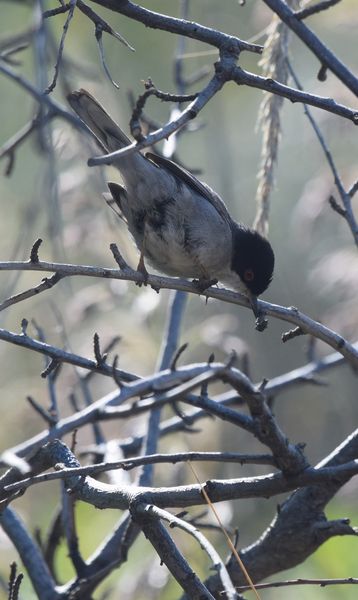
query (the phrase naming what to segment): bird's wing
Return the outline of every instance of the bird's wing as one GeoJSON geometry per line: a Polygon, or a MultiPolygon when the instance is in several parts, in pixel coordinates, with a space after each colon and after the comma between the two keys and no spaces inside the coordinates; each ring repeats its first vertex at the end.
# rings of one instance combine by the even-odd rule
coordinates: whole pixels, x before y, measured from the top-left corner
{"type": "Polygon", "coordinates": [[[111,193],[104,192],[103,196],[106,202],[118,217],[127,224],[128,224],[127,220],[123,213],[122,207],[122,203],[123,199],[127,200],[127,192],[125,188],[121,185],[117,183],[113,182],[108,182],[107,184],[111,193]]]}
{"type": "Polygon", "coordinates": [[[217,211],[224,220],[232,220],[223,201],[218,194],[211,189],[208,185],[198,180],[195,176],[185,169],[172,161],[156,154],[149,152],[144,155],[158,166],[164,168],[177,178],[188,186],[194,191],[206,199],[217,211]]]}

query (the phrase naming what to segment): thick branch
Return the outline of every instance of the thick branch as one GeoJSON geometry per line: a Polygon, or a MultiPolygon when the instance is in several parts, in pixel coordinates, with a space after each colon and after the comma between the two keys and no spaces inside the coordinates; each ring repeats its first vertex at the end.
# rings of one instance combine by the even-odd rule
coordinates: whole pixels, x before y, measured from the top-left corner
{"type": "Polygon", "coordinates": [[[181,453],[148,455],[130,458],[117,461],[85,466],[75,467],[70,469],[62,469],[59,471],[32,476],[12,483],[6,484],[3,488],[6,493],[12,493],[25,490],[34,485],[49,481],[65,479],[69,475],[92,475],[116,469],[130,470],[143,465],[162,464],[172,463],[170,464],[184,463],[188,461],[237,463],[241,465],[246,464],[262,464],[276,466],[276,462],[271,455],[250,455],[226,452],[183,452],[181,453]]]}
{"type": "Polygon", "coordinates": [[[38,596],[42,600],[53,600],[60,599],[61,595],[56,592],[55,583],[45,563],[37,544],[31,538],[24,524],[17,515],[11,508],[6,508],[0,515],[0,524],[17,550],[27,570],[29,576],[38,596]]]}
{"type": "MultiPolygon", "coordinates": [[[[336,535],[357,535],[357,531],[349,525],[349,521],[345,519],[334,521],[327,520],[323,510],[347,479],[335,476],[332,471],[332,477],[328,477],[323,485],[310,484],[294,492],[278,509],[277,515],[262,536],[254,543],[242,551],[241,556],[255,581],[259,581],[277,572],[300,564],[327,540],[336,535]]],[[[323,469],[337,469],[343,476],[344,463],[358,466],[358,429],[339,446],[314,469],[317,473],[323,469]]],[[[246,584],[243,577],[234,560],[230,559],[229,572],[236,585],[242,585],[246,584]]],[[[220,590],[220,581],[215,575],[208,584],[211,590],[220,590]]]]}
{"type": "Polygon", "coordinates": [[[141,528],[146,537],[151,543],[157,552],[162,561],[168,568],[179,584],[192,600],[214,600],[214,598],[197,576],[180,552],[164,526],[157,515],[153,514],[150,506],[146,506],[140,503],[133,503],[131,507],[131,514],[132,518],[141,528]]]}
{"type": "MultiPolygon", "coordinates": [[[[299,488],[310,486],[316,486],[321,509],[337,491],[342,486],[352,477],[358,473],[357,448],[358,430],[345,444],[343,449],[338,447],[334,460],[329,459],[330,463],[307,469],[298,475],[287,478],[281,473],[267,475],[226,480],[210,480],[205,483],[205,489],[212,502],[237,499],[260,497],[266,498],[299,488]],[[349,462],[343,462],[345,458],[349,462]]],[[[41,449],[44,464],[44,468],[48,468],[48,461],[54,466],[59,462],[70,468],[65,479],[66,485],[79,499],[101,509],[107,508],[128,509],[134,500],[164,508],[173,507],[185,508],[189,506],[206,504],[201,485],[192,485],[154,488],[131,485],[124,485],[120,486],[107,484],[97,481],[88,476],[85,480],[81,475],[72,474],[71,469],[79,464],[66,445],[57,439],[41,449]]]]}

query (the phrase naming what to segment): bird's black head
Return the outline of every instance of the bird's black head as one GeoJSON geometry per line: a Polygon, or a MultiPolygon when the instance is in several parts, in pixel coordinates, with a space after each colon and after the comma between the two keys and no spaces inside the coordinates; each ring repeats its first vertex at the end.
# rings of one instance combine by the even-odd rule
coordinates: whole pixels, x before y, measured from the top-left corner
{"type": "Polygon", "coordinates": [[[240,226],[234,223],[232,232],[233,238],[233,248],[232,255],[231,270],[237,273],[246,288],[255,296],[262,294],[267,288],[272,280],[274,267],[274,253],[270,244],[264,237],[254,230],[240,226]]]}

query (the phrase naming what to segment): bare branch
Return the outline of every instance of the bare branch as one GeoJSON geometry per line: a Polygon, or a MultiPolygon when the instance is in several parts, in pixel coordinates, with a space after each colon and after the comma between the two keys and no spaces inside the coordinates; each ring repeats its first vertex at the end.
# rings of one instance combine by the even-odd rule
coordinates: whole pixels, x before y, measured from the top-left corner
{"type": "Polygon", "coordinates": [[[15,152],[18,147],[33,133],[38,126],[39,123],[38,118],[38,114],[35,117],[13,136],[6,142],[3,145],[0,149],[0,160],[7,155],[8,159],[8,164],[5,170],[5,175],[10,176],[12,172],[15,162],[15,152]]]}
{"type": "Polygon", "coordinates": [[[105,32],[112,36],[133,52],[135,52],[135,48],[120,34],[116,31],[99,15],[94,11],[82,0],[77,0],[77,5],[78,9],[90,19],[95,25],[96,29],[96,33],[100,31],[105,32]]]}
{"type": "Polygon", "coordinates": [[[276,462],[272,456],[268,454],[256,455],[247,455],[238,453],[222,452],[181,452],[183,453],[161,454],[156,454],[130,458],[112,462],[99,463],[92,465],[68,469],[64,468],[52,473],[48,473],[34,476],[4,486],[3,490],[7,493],[21,491],[40,483],[56,480],[64,480],[69,474],[87,476],[118,469],[131,470],[143,465],[163,464],[172,463],[170,464],[186,463],[187,461],[196,462],[216,462],[233,463],[242,465],[247,464],[255,464],[276,466],[276,462]]]}
{"type": "Polygon", "coordinates": [[[10,566],[10,573],[8,589],[9,587],[9,593],[8,600],[19,600],[19,590],[23,577],[24,577],[22,573],[17,574],[17,566],[16,562],[12,562],[10,566]]]}
{"type": "Polygon", "coordinates": [[[172,529],[176,527],[185,531],[197,540],[203,550],[207,553],[213,564],[213,569],[217,571],[223,587],[222,594],[224,594],[228,600],[233,600],[237,599],[237,594],[224,563],[215,548],[195,526],[162,509],[152,506],[146,507],[146,509],[163,520],[167,521],[172,529]]]}
{"type": "Polygon", "coordinates": [[[8,298],[0,304],[0,312],[8,307],[23,301],[34,296],[39,294],[44,291],[51,289],[64,277],[56,273],[49,278],[45,277],[40,284],[25,291],[18,294],[12,296],[8,298]]]}
{"type": "Polygon", "coordinates": [[[29,534],[24,524],[16,513],[12,509],[8,507],[0,515],[0,523],[7,535],[14,545],[18,552],[39,598],[46,600],[60,600],[61,596],[56,590],[55,583],[46,565],[39,548],[29,534]]]}
{"type": "Polygon", "coordinates": [[[284,343],[294,338],[305,334],[305,333],[299,326],[282,334],[281,338],[284,343]]]}
{"type": "MultiPolygon", "coordinates": [[[[131,485],[111,485],[98,482],[90,477],[84,478],[80,475],[76,475],[74,470],[79,464],[70,451],[60,440],[55,440],[40,450],[46,459],[43,468],[48,468],[49,464],[58,464],[57,470],[63,470],[64,466],[68,468],[65,480],[66,484],[72,491],[76,498],[102,509],[109,508],[126,509],[130,507],[134,496],[138,501],[166,508],[175,507],[184,508],[188,506],[201,505],[206,502],[202,494],[202,486],[197,484],[162,488],[153,488],[131,485]]],[[[356,459],[342,464],[344,453],[340,454],[338,449],[337,455],[338,461],[318,465],[314,468],[309,467],[297,475],[288,478],[280,472],[256,477],[246,477],[237,479],[221,480],[210,480],[205,483],[205,490],[213,503],[228,500],[261,497],[266,498],[299,488],[302,493],[307,493],[308,486],[316,486],[325,503],[350,479],[358,473],[358,465],[356,459]]],[[[356,443],[357,431],[350,439],[352,449],[356,443]]]]}
{"type": "Polygon", "coordinates": [[[232,72],[231,79],[241,85],[243,84],[277,94],[291,100],[291,102],[301,102],[322,109],[350,120],[356,125],[358,125],[358,111],[337,103],[332,98],[324,97],[312,94],[295,89],[268,78],[262,77],[244,70],[239,67],[235,67],[232,72]]]}
{"type": "MultiPolygon", "coordinates": [[[[357,246],[358,246],[358,224],[352,209],[351,202],[351,194],[346,192],[331,154],[320,130],[308,107],[304,104],[304,111],[312,126],[318,139],[333,175],[335,184],[343,204],[344,208],[340,207],[333,197],[331,196],[329,201],[333,209],[339,214],[345,218],[350,228],[357,246]]],[[[291,65],[288,60],[288,66],[291,76],[299,89],[303,89],[291,65]]]]}
{"type": "Polygon", "coordinates": [[[162,524],[158,516],[152,512],[151,507],[143,504],[133,502],[131,509],[131,515],[134,522],[139,524],[145,535],[156,550],[162,561],[170,571],[183,589],[189,596],[193,600],[214,600],[214,598],[200,580],[196,574],[191,568],[183,556],[179,551],[166,529],[162,524]]]}
{"type": "MultiPolygon", "coordinates": [[[[112,367],[105,364],[98,365],[96,361],[87,359],[37,340],[23,334],[17,334],[0,328],[0,339],[32,350],[50,357],[58,363],[62,362],[71,364],[85,369],[92,370],[98,373],[112,377],[113,373],[112,367]]],[[[116,372],[117,376],[127,381],[132,381],[137,378],[133,375],[117,368],[116,372]]]]}
{"type": "Polygon", "coordinates": [[[247,51],[259,54],[262,52],[262,46],[246,42],[238,38],[202,25],[189,21],[160,14],[142,7],[128,0],[118,3],[117,0],[94,0],[95,3],[110,9],[142,23],[147,27],[157,29],[195,39],[221,49],[227,49],[232,52],[238,53],[241,51],[247,51]]]}
{"type": "Polygon", "coordinates": [[[302,20],[310,16],[311,16],[338,4],[342,0],[322,0],[309,7],[299,10],[295,11],[295,18],[302,20]]]}
{"type": "Polygon", "coordinates": [[[119,156],[123,157],[144,148],[152,145],[166,138],[173,133],[177,131],[197,116],[197,115],[204,107],[222,88],[225,82],[225,73],[223,72],[220,74],[215,74],[207,85],[197,96],[193,102],[180,113],[178,117],[174,119],[158,130],[147,135],[144,140],[138,142],[134,142],[126,147],[106,155],[90,158],[87,165],[92,166],[104,164],[112,164],[119,156]]]}
{"type": "Polygon", "coordinates": [[[61,107],[61,105],[51,97],[43,92],[38,90],[32,83],[17,73],[5,64],[0,63],[0,72],[16,82],[42,105],[44,105],[49,111],[47,118],[53,118],[55,115],[65,119],[78,129],[87,131],[87,130],[81,120],[68,111],[61,107]]]}
{"type": "Polygon", "coordinates": [[[67,17],[64,25],[59,47],[55,66],[53,79],[47,88],[45,92],[46,94],[50,94],[56,86],[59,70],[64,50],[65,41],[70,24],[73,17],[77,2],[77,0],[69,0],[69,7],[67,17]]]}
{"type": "Polygon", "coordinates": [[[59,7],[45,11],[42,14],[43,19],[52,18],[50,17],[56,16],[59,14],[63,14],[69,11],[70,7],[70,3],[66,3],[59,7]]]}
{"type": "MultiPolygon", "coordinates": [[[[301,20],[296,17],[295,13],[286,3],[281,0],[264,0],[265,4],[275,12],[296,34],[304,43],[317,57],[322,65],[326,65],[328,69],[334,73],[341,82],[358,97],[358,80],[354,75],[318,38],[301,20]]],[[[356,117],[356,122],[358,121],[358,117],[356,117]]]]}
{"type": "MultiPolygon", "coordinates": [[[[354,585],[358,584],[358,578],[348,577],[347,578],[325,579],[304,579],[302,578],[293,580],[277,581],[266,583],[260,583],[255,586],[258,590],[263,589],[286,587],[294,586],[309,585],[315,585],[320,587],[324,587],[334,585],[343,585],[347,584],[354,585]]],[[[246,591],[250,589],[248,586],[238,586],[237,589],[239,591],[246,591]]]]}
{"type": "MultiPolygon", "coordinates": [[[[358,366],[358,350],[340,335],[302,313],[295,307],[285,307],[260,300],[257,305],[261,313],[272,316],[300,327],[304,333],[309,334],[323,341],[339,352],[354,366],[358,366]]],[[[122,270],[71,264],[40,262],[35,264],[27,262],[11,261],[9,262],[0,262],[0,272],[5,270],[42,271],[50,271],[58,273],[62,276],[79,276],[120,279],[138,282],[142,282],[142,274],[132,270],[122,270]]],[[[173,289],[190,292],[199,295],[203,295],[195,284],[185,280],[160,276],[148,275],[148,284],[155,289],[173,289]]],[[[250,301],[245,295],[223,289],[211,288],[207,289],[204,293],[207,298],[214,298],[251,309],[250,301]]],[[[0,339],[30,348],[31,343],[20,336],[0,329],[0,339]]],[[[37,349],[33,346],[33,350],[46,353],[42,347],[37,349]]],[[[88,362],[86,367],[93,371],[92,363],[88,362]]],[[[72,362],[70,360],[61,359],[65,362],[72,362]]]]}
{"type": "Polygon", "coordinates": [[[53,416],[36,401],[30,396],[25,397],[29,403],[36,412],[45,420],[48,425],[53,426],[58,422],[58,419],[53,416]]]}
{"type": "Polygon", "coordinates": [[[39,261],[38,251],[43,241],[41,238],[38,238],[34,243],[31,250],[30,257],[30,262],[34,263],[38,263],[39,261]]]}
{"type": "Polygon", "coordinates": [[[173,94],[164,92],[156,88],[150,78],[144,83],[146,91],[141,95],[140,95],[135,104],[130,122],[130,129],[132,135],[137,142],[145,142],[145,136],[143,135],[140,123],[141,116],[147,100],[150,96],[154,96],[165,102],[185,103],[188,102],[193,101],[199,96],[199,92],[192,94],[173,94]]]}

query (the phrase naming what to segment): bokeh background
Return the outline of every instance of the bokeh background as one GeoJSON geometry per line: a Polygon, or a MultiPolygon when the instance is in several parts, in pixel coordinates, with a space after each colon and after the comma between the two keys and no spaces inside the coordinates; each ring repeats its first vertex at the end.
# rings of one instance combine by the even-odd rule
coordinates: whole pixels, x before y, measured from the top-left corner
{"type": "MultiPolygon", "coordinates": [[[[282,137],[270,221],[270,239],[276,251],[276,276],[264,299],[283,305],[294,305],[354,341],[358,333],[358,276],[356,250],[346,223],[328,204],[328,196],[334,192],[333,176],[301,105],[285,101],[282,116],[282,137]]],[[[36,237],[45,240],[39,254],[44,259],[113,267],[109,244],[115,240],[130,264],[136,266],[138,256],[124,228],[114,217],[102,198],[106,178],[119,178],[113,169],[87,168],[86,161],[95,149],[65,122],[58,119],[51,124],[52,143],[33,135],[16,152],[14,170],[9,178],[4,175],[6,162],[1,163],[0,194],[3,214],[0,223],[0,260],[26,259],[36,237]]],[[[139,288],[130,283],[75,278],[64,280],[52,290],[0,313],[1,327],[19,332],[22,318],[35,321],[44,331],[48,342],[91,358],[93,333],[98,331],[103,345],[115,335],[121,335],[119,368],[143,375],[153,372],[157,362],[170,292],[139,288]]],[[[143,90],[143,82],[149,75],[159,89],[174,92],[173,63],[178,37],[151,29],[93,5],[137,50],[134,54],[108,35],[103,38],[108,68],[121,89],[112,87],[102,69],[92,24],[81,14],[74,16],[66,42],[63,76],[53,94],[63,104],[66,90],[84,87],[96,95],[125,129],[131,115],[129,93],[137,97],[143,90]]],[[[249,224],[253,223],[261,140],[257,120],[262,94],[259,90],[229,84],[210,103],[198,117],[199,129],[179,137],[177,153],[183,164],[202,171],[200,177],[220,193],[236,219],[249,224]]],[[[233,348],[242,360],[248,355],[250,374],[255,382],[281,374],[307,363],[307,341],[303,336],[283,345],[280,338],[287,325],[273,319],[263,335],[255,331],[251,313],[245,309],[194,297],[188,299],[182,330],[182,341],[190,344],[180,362],[202,362],[214,351],[217,360],[225,360],[233,348]]],[[[324,375],[325,386],[305,386],[281,395],[274,406],[278,422],[292,442],[305,442],[308,459],[315,464],[352,432],[358,419],[356,377],[348,367],[339,367],[324,375]]],[[[30,395],[45,406],[49,403],[47,382],[39,376],[44,366],[43,357],[1,342],[0,346],[1,408],[1,451],[42,430],[43,424],[25,400],[30,395]]],[[[141,600],[153,598],[170,599],[179,596],[179,588],[172,582],[145,540],[140,537],[129,554],[128,564],[102,585],[101,590],[112,589],[108,597],[141,600]]],[[[242,8],[236,0],[207,0],[190,6],[190,19],[248,40],[270,24],[271,13],[260,0],[249,0],[242,8]]],[[[356,73],[358,65],[356,38],[358,19],[356,0],[349,0],[311,19],[309,23],[327,45],[356,73]]],[[[206,418],[198,435],[181,434],[164,439],[160,447],[164,451],[178,451],[187,448],[205,450],[262,451],[245,432],[206,418]]],[[[357,540],[345,538],[331,540],[301,566],[274,578],[357,576],[357,540]]],[[[313,109],[347,189],[357,178],[357,129],[347,120],[313,109]]],[[[234,503],[219,506],[226,525],[239,528],[241,547],[253,542],[271,522],[280,498],[234,503]]],[[[354,108],[357,100],[330,73],[325,83],[316,79],[320,65],[300,41],[292,38],[290,58],[305,89],[354,108]]],[[[16,83],[0,75],[0,141],[1,145],[31,118],[37,105],[16,83]]],[[[31,489],[13,505],[33,531],[36,527],[45,532],[58,501],[58,485],[45,485],[31,489]]],[[[88,557],[119,518],[117,511],[100,512],[79,503],[77,513],[82,553],[88,557]]],[[[36,19],[33,2],[0,2],[0,42],[27,31],[36,19]]],[[[334,588],[305,587],[262,591],[262,599],[353,599],[357,595],[353,586],[334,588]]],[[[357,484],[353,479],[328,506],[328,517],[348,517],[357,522],[357,484]]],[[[183,63],[186,76],[215,61],[215,53],[199,54],[211,48],[188,39],[183,63]]],[[[1,300],[42,280],[40,274],[1,272],[1,300]]],[[[68,397],[74,389],[80,398],[75,371],[66,365],[55,384],[62,417],[71,413],[68,397]]],[[[263,468],[200,464],[196,467],[201,479],[265,473],[263,468]]],[[[179,545],[200,575],[205,576],[209,565],[194,541],[178,532],[179,545]]],[[[42,55],[31,46],[20,54],[21,65],[16,69],[36,84],[42,55]]],[[[47,22],[54,45],[41,69],[51,78],[64,18],[61,14],[47,22]]],[[[172,484],[193,481],[187,467],[157,467],[156,483],[172,484]]],[[[124,439],[141,431],[143,423],[138,419],[103,426],[113,438],[124,439]]],[[[2,575],[6,581],[10,562],[18,557],[5,535],[0,532],[0,562],[2,575]]],[[[170,105],[151,99],[145,112],[162,124],[169,117],[170,105]]],[[[180,2],[144,1],[143,6],[179,17],[180,2]]],[[[106,378],[92,378],[91,391],[94,400],[114,387],[106,378]]],[[[57,557],[58,569],[66,581],[72,572],[64,547],[57,557]]],[[[258,55],[242,53],[240,65],[259,74],[258,55]]],[[[209,535],[223,556],[228,552],[219,533],[209,535]]],[[[94,441],[90,427],[79,434],[79,442],[85,445],[94,441]]],[[[25,577],[23,598],[35,598],[25,577]]],[[[317,343],[317,356],[329,353],[328,347],[317,343]]],[[[43,2],[45,8],[55,7],[55,2],[43,2]]]]}

